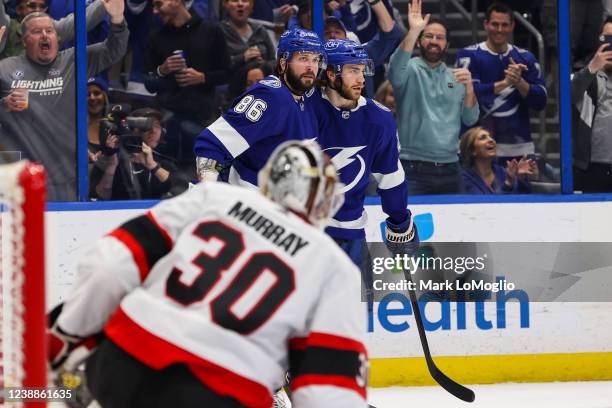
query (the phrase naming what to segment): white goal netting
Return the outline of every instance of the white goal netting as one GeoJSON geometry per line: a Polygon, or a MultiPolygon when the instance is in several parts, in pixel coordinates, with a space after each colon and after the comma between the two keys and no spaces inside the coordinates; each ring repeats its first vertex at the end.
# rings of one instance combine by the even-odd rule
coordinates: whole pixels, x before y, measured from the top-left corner
{"type": "MultiPolygon", "coordinates": [[[[25,387],[40,388],[46,386],[46,339],[45,335],[46,321],[45,310],[44,237],[45,174],[42,166],[24,161],[0,166],[0,391],[0,407],[3,402],[3,391],[8,387],[25,387]]],[[[29,404],[11,403],[10,407],[29,406],[29,404]]]]}

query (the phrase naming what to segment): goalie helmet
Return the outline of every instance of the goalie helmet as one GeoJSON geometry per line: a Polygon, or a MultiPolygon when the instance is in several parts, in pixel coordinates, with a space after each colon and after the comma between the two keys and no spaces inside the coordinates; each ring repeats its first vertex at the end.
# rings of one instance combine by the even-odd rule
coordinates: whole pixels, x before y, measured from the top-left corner
{"type": "Polygon", "coordinates": [[[295,52],[308,52],[320,55],[321,59],[320,68],[324,66],[325,62],[325,53],[322,42],[318,34],[312,31],[300,28],[294,28],[284,32],[279,39],[277,54],[277,60],[284,58],[289,61],[295,52]]]}
{"type": "Polygon", "coordinates": [[[343,194],[339,192],[340,185],[336,169],[329,158],[321,150],[318,144],[313,141],[289,141],[278,146],[272,154],[266,164],[259,173],[258,183],[263,195],[282,206],[302,215],[315,226],[323,228],[340,207],[344,200],[343,194]]]}
{"type": "Polygon", "coordinates": [[[344,39],[332,39],[325,42],[324,47],[327,57],[327,64],[334,68],[336,75],[340,75],[342,71],[342,67],[347,64],[357,64],[365,66],[364,75],[366,76],[370,76],[374,75],[374,66],[373,62],[369,57],[367,52],[363,45],[358,44],[352,40],[344,39]]]}

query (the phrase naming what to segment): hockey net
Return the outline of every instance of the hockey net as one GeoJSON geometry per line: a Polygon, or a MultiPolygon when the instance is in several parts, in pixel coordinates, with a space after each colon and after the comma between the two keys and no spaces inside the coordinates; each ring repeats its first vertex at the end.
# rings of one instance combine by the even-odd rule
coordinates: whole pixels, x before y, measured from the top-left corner
{"type": "MultiPolygon", "coordinates": [[[[25,161],[0,166],[0,341],[0,406],[3,406],[3,395],[7,387],[16,387],[41,388],[46,387],[47,374],[45,329],[46,325],[45,306],[44,241],[45,173],[42,166],[25,161]]],[[[7,403],[10,407],[35,406],[31,404],[7,403]]]]}

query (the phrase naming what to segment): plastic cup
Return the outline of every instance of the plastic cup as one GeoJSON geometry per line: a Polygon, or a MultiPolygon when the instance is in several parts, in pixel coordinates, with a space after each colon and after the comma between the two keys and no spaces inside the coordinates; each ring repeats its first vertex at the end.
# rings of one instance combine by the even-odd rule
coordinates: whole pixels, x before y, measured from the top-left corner
{"type": "Polygon", "coordinates": [[[184,63],[183,69],[185,69],[187,68],[187,64],[184,52],[182,51],[184,50],[174,50],[172,53],[173,56],[180,57],[183,61],[183,65],[184,63]]]}
{"type": "Polygon", "coordinates": [[[17,88],[13,90],[18,102],[18,106],[23,109],[27,109],[29,106],[29,90],[24,88],[17,88]]]}

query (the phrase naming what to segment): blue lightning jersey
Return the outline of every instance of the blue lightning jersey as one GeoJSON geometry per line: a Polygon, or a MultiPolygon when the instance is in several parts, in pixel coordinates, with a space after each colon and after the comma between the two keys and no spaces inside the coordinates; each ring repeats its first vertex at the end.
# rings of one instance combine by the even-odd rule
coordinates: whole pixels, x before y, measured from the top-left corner
{"type": "Polygon", "coordinates": [[[529,116],[529,109],[540,110],[544,109],[547,99],[547,94],[540,66],[534,55],[528,51],[509,44],[506,53],[497,53],[489,49],[484,42],[464,48],[457,53],[456,67],[468,67],[473,77],[475,91],[481,111],[480,124],[491,130],[497,142],[497,150],[498,156],[520,156],[534,153],[534,146],[531,135],[529,116]],[[526,97],[522,96],[514,86],[510,86],[497,95],[494,92],[494,83],[504,79],[505,75],[504,71],[510,63],[510,57],[518,64],[523,64],[527,66],[527,70],[523,72],[523,77],[529,84],[529,91],[526,97]]]}
{"type": "Polygon", "coordinates": [[[196,156],[213,159],[224,165],[231,163],[229,183],[253,187],[257,185],[257,175],[273,151],[279,144],[288,140],[312,139],[318,136],[316,119],[312,111],[304,102],[304,98],[297,102],[289,90],[277,77],[269,76],[252,87],[236,99],[229,110],[197,136],[194,149],[196,156]]]}
{"type": "Polygon", "coordinates": [[[345,201],[342,207],[335,215],[326,231],[332,238],[357,239],[365,236],[363,228],[366,222],[366,214],[364,210],[365,193],[369,182],[369,175],[372,174],[378,183],[377,191],[380,195],[383,209],[393,223],[400,224],[408,218],[407,201],[407,186],[403,169],[399,161],[399,153],[396,123],[391,112],[387,108],[371,99],[360,97],[357,107],[351,110],[337,108],[318,90],[307,100],[312,106],[318,121],[319,131],[318,143],[330,157],[338,170],[341,181],[344,185],[345,201]]]}

